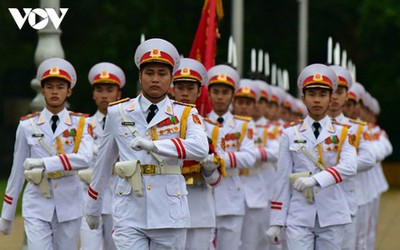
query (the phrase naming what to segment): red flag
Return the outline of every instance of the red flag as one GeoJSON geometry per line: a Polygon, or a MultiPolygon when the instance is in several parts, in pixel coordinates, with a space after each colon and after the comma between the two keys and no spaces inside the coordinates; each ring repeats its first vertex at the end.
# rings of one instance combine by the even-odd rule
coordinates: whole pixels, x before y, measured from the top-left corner
{"type": "MultiPolygon", "coordinates": [[[[222,0],[205,0],[199,24],[196,33],[192,46],[189,57],[197,60],[203,64],[207,70],[215,65],[216,45],[216,41],[219,36],[217,26],[217,17],[218,21],[223,17],[222,0]]],[[[208,97],[208,91],[207,87],[203,86],[201,90],[201,93],[196,102],[196,106],[198,110],[200,115],[205,116],[209,113],[212,109],[211,103],[208,97]]]]}

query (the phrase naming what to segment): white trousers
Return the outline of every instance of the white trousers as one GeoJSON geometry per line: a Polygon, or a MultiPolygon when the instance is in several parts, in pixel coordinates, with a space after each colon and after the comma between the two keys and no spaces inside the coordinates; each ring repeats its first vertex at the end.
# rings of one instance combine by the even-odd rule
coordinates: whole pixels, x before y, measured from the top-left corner
{"type": "Polygon", "coordinates": [[[112,235],[116,246],[118,250],[185,250],[186,234],[186,229],[181,228],[177,229],[173,228],[165,229],[143,229],[128,227],[114,227],[114,231],[112,235]]]}
{"type": "Polygon", "coordinates": [[[267,213],[267,208],[250,208],[246,205],[242,228],[240,249],[243,250],[253,249],[256,250],[265,250],[268,243],[267,239],[265,234],[267,230],[266,218],[265,214],[267,213]]]}
{"type": "Polygon", "coordinates": [[[289,226],[287,226],[286,231],[286,238],[287,248],[290,250],[330,250],[340,250],[343,239],[344,233],[344,225],[336,225],[324,227],[320,227],[317,218],[315,227],[289,226]]]}
{"type": "Polygon", "coordinates": [[[186,243],[185,250],[206,250],[210,249],[210,243],[212,235],[212,228],[188,228],[187,230],[186,243]]]}
{"type": "Polygon", "coordinates": [[[82,221],[80,234],[81,242],[80,241],[81,250],[102,250],[100,249],[109,250],[116,250],[116,247],[112,238],[113,223],[111,214],[102,214],[100,222],[98,229],[91,230],[88,225],[84,216],[82,219],[82,221]]]}
{"type": "Polygon", "coordinates": [[[81,223],[81,218],[69,221],[63,222],[58,222],[55,211],[51,222],[44,221],[39,219],[28,217],[24,218],[24,222],[25,230],[27,236],[28,248],[30,250],[65,250],[78,249],[79,237],[79,230],[81,223]]]}
{"type": "Polygon", "coordinates": [[[228,215],[224,216],[216,216],[216,250],[238,250],[240,246],[240,242],[243,220],[243,216],[235,215],[228,215]]]}
{"type": "Polygon", "coordinates": [[[356,244],[357,236],[356,229],[357,221],[356,216],[351,216],[352,222],[344,226],[344,234],[342,246],[341,250],[355,250],[356,248],[356,244]]]}
{"type": "Polygon", "coordinates": [[[379,214],[380,199],[380,195],[378,195],[378,197],[373,200],[370,207],[370,218],[368,230],[367,241],[367,250],[374,250],[375,248],[375,243],[376,235],[377,225],[379,214]]]}
{"type": "Polygon", "coordinates": [[[356,249],[359,250],[366,250],[367,248],[368,225],[368,223],[370,216],[370,209],[371,203],[369,203],[362,205],[358,206],[358,208],[356,218],[356,249]]]}

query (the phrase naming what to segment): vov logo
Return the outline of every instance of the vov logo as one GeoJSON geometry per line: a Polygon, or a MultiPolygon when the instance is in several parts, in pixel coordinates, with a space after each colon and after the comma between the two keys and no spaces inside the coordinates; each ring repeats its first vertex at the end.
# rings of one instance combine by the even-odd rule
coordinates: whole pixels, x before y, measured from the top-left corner
{"type": "Polygon", "coordinates": [[[46,27],[50,19],[56,29],[59,27],[69,8],[60,8],[61,16],[58,16],[56,11],[52,8],[36,8],[32,10],[32,8],[23,8],[25,15],[23,16],[17,8],[8,8],[11,14],[19,29],[21,29],[25,23],[27,19],[30,26],[36,30],[40,30],[46,27]],[[37,16],[43,19],[37,22],[37,16]]]}

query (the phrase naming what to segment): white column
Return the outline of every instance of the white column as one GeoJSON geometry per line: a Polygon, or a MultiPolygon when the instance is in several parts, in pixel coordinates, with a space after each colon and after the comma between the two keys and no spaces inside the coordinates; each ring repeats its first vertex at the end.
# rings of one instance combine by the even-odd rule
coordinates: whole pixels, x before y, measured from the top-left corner
{"type": "MultiPolygon", "coordinates": [[[[299,32],[298,39],[298,73],[299,75],[301,71],[306,65],[307,67],[308,45],[307,47],[308,41],[308,0],[298,0],[299,4],[299,19],[298,34],[299,32]]],[[[300,96],[300,92],[298,95],[300,96]]]]}
{"type": "MultiPolygon", "coordinates": [[[[61,33],[62,33],[60,28],[56,29],[52,23],[53,22],[48,22],[47,26],[43,29],[38,31],[38,43],[35,51],[34,60],[36,68],[46,59],[56,57],[64,58],[64,52],[61,44],[60,37],[61,33]]],[[[30,104],[31,109],[34,111],[42,110],[45,105],[44,99],[41,93],[40,81],[36,77],[31,80],[31,87],[35,90],[37,94],[30,104]]],[[[59,16],[60,14],[59,10],[60,6],[60,0],[40,0],[40,8],[53,8],[59,16]]]]}
{"type": "Polygon", "coordinates": [[[237,52],[237,70],[242,77],[243,67],[243,33],[244,1],[242,0],[232,0],[232,13],[231,20],[232,29],[231,27],[234,43],[235,41],[237,52]]]}

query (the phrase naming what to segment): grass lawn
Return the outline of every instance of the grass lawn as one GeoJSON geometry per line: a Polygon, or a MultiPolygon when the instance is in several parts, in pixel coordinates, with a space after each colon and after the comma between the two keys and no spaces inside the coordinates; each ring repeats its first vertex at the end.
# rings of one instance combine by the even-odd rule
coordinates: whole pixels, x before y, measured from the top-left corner
{"type": "MultiPolygon", "coordinates": [[[[7,179],[0,179],[0,197],[2,197],[4,196],[7,183],[7,179]]],[[[25,189],[22,189],[18,202],[17,206],[16,215],[21,215],[22,207],[22,198],[23,190],[25,189]]],[[[3,198],[0,203],[0,209],[2,209],[3,203],[3,198]]]]}

